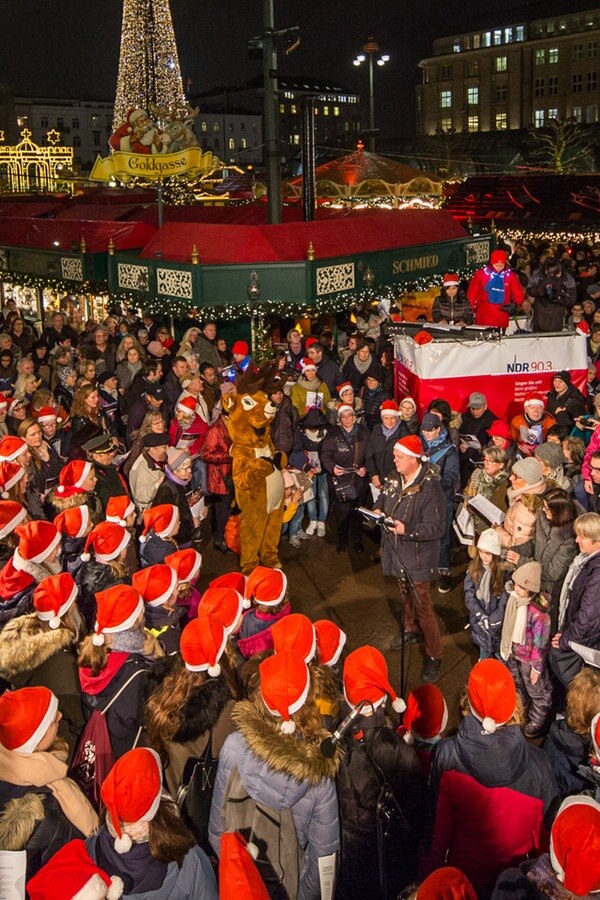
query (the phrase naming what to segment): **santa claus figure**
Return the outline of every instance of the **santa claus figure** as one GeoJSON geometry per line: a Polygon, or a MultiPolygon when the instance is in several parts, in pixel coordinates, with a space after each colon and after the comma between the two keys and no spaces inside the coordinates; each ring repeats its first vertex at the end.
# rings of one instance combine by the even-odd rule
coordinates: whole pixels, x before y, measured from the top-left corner
{"type": "Polygon", "coordinates": [[[511,306],[523,304],[524,292],[517,275],[507,264],[507,253],[502,250],[494,250],[491,254],[489,264],[475,272],[467,290],[467,297],[475,313],[475,324],[484,326],[504,328],[508,326],[510,310],[511,306]]]}
{"type": "Polygon", "coordinates": [[[128,110],[126,121],[109,137],[109,145],[113,150],[140,154],[154,154],[167,152],[170,141],[170,136],[162,132],[150,118],[145,110],[138,108],[128,110]]]}

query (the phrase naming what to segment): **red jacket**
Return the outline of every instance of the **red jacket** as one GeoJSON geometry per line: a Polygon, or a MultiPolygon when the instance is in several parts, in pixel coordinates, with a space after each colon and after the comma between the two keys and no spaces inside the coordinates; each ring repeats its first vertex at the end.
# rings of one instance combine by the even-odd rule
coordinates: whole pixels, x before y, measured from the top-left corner
{"type": "MultiPolygon", "coordinates": [[[[467,297],[472,306],[475,313],[475,321],[477,325],[506,328],[509,321],[509,315],[500,306],[490,303],[486,286],[495,272],[489,265],[475,271],[467,290],[467,297]]],[[[504,277],[504,304],[515,303],[519,305],[524,301],[524,290],[515,272],[509,268],[505,268],[502,273],[504,277]]]]}
{"type": "Polygon", "coordinates": [[[207,489],[211,494],[224,495],[229,492],[228,479],[232,472],[232,459],[229,452],[231,441],[222,417],[219,417],[209,429],[202,447],[201,456],[206,463],[207,473],[207,489]]]}

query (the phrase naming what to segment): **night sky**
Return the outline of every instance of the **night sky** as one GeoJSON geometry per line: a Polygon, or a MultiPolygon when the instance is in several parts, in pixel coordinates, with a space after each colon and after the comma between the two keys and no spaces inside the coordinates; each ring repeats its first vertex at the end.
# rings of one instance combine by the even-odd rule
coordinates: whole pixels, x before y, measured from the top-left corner
{"type": "MultiPolygon", "coordinates": [[[[416,63],[430,52],[433,38],[496,25],[506,25],[570,10],[592,8],[592,3],[560,2],[493,2],[489,0],[463,0],[462,4],[387,0],[293,0],[275,0],[276,27],[300,25],[302,45],[288,58],[281,57],[280,70],[286,74],[330,78],[359,93],[367,95],[367,67],[355,68],[351,61],[371,33],[392,59],[384,69],[376,69],[376,122],[384,136],[410,136],[414,130],[415,114],[414,89],[421,76],[416,63]]],[[[0,82],[12,84],[16,95],[113,100],[118,66],[122,0],[96,2],[71,0],[2,0],[2,51],[0,55],[0,82]]],[[[183,77],[192,79],[192,93],[221,85],[235,85],[259,73],[260,62],[247,59],[247,39],[262,30],[262,1],[256,0],[170,0],[183,77]]]]}

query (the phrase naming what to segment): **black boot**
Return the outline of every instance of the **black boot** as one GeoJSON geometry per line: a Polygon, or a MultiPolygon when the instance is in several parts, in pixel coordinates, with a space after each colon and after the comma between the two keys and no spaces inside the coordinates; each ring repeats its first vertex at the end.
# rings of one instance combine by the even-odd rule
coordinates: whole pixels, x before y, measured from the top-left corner
{"type": "Polygon", "coordinates": [[[441,673],[441,668],[442,660],[433,658],[426,655],[421,676],[421,681],[424,683],[432,683],[438,681],[441,673]]]}

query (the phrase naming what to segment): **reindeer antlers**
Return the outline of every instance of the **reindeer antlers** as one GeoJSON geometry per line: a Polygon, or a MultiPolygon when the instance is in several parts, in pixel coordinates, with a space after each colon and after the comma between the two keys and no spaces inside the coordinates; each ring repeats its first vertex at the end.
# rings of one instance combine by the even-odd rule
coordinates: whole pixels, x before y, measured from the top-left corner
{"type": "Polygon", "coordinates": [[[189,120],[193,120],[200,112],[200,107],[193,108],[186,102],[181,104],[176,104],[169,108],[155,105],[156,104],[149,104],[149,111],[154,119],[174,121],[179,121],[183,122],[189,120]]]}

